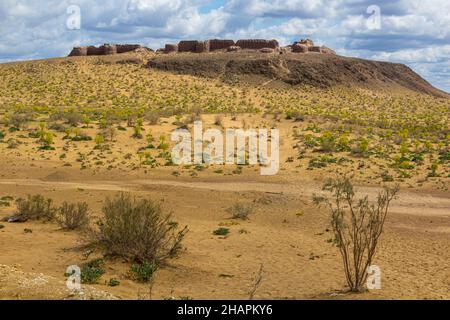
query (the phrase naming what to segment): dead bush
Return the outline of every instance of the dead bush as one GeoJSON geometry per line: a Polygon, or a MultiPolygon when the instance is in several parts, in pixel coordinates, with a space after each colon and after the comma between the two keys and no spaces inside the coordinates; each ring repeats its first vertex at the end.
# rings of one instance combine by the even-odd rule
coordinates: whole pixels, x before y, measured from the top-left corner
{"type": "Polygon", "coordinates": [[[360,199],[355,199],[355,194],[352,183],[348,177],[333,180],[331,179],[325,183],[323,190],[332,194],[330,198],[314,195],[314,201],[316,205],[325,204],[329,207],[331,214],[331,222],[334,235],[334,243],[339,249],[342,257],[347,284],[352,292],[362,292],[368,276],[367,270],[372,264],[380,237],[383,231],[384,224],[388,213],[390,204],[399,191],[399,187],[391,188],[386,187],[379,193],[375,204],[369,203],[368,195],[360,199]]]}
{"type": "Polygon", "coordinates": [[[159,204],[147,199],[139,200],[133,198],[128,194],[122,193],[113,198],[107,198],[102,209],[103,217],[99,220],[98,229],[91,230],[91,241],[98,243],[103,247],[107,255],[119,256],[128,260],[142,263],[146,261],[158,265],[168,259],[176,256],[182,248],[181,244],[188,230],[187,226],[179,231],[177,223],[172,221],[170,214],[164,214],[159,204]]]}
{"type": "Polygon", "coordinates": [[[16,114],[12,114],[9,118],[9,124],[14,127],[20,129],[21,129],[25,128],[27,123],[33,119],[33,117],[31,114],[25,113],[14,113],[16,114]]]}
{"type": "Polygon", "coordinates": [[[72,230],[80,229],[85,228],[89,223],[89,219],[88,204],[84,202],[80,202],[75,204],[73,203],[64,202],[58,210],[57,217],[57,221],[63,229],[72,230]]]}

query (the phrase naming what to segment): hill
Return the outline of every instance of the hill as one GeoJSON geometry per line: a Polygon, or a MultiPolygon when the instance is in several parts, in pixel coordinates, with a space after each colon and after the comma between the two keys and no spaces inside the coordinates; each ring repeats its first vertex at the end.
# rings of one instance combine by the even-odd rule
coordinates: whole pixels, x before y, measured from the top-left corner
{"type": "Polygon", "coordinates": [[[238,52],[234,53],[192,54],[158,55],[149,60],[148,67],[182,74],[187,74],[211,78],[218,78],[227,82],[234,82],[244,80],[248,82],[254,82],[262,78],[277,80],[292,85],[307,85],[322,88],[341,86],[351,87],[356,86],[363,88],[375,90],[389,90],[406,89],[439,97],[448,97],[447,93],[435,88],[407,66],[399,64],[344,57],[335,55],[305,54],[286,53],[282,54],[275,53],[271,54],[256,52],[238,52]]]}

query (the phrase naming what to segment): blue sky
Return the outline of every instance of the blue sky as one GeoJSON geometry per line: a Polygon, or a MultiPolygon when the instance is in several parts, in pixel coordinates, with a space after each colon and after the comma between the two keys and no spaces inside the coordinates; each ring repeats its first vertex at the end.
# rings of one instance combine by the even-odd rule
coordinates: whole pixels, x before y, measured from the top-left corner
{"type": "Polygon", "coordinates": [[[388,0],[377,1],[353,0],[136,0],[0,0],[0,62],[63,56],[68,54],[73,46],[80,45],[110,43],[140,43],[156,49],[168,43],[184,39],[230,38],[276,38],[283,44],[288,44],[300,38],[309,37],[320,44],[324,44],[344,55],[404,63],[408,65],[437,87],[450,93],[450,0],[388,0]],[[73,4],[80,8],[81,29],[71,30],[66,22],[75,16],[67,13],[67,8],[73,4]],[[374,5],[379,9],[379,16],[376,10],[367,10],[374,5]]]}

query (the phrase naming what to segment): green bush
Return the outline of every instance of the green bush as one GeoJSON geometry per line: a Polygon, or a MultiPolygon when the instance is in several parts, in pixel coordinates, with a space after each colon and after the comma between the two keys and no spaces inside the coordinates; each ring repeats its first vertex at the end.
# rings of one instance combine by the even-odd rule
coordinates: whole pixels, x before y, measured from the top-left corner
{"type": "Polygon", "coordinates": [[[131,272],[133,276],[134,279],[139,282],[147,282],[151,280],[154,274],[157,270],[158,269],[158,265],[153,262],[145,261],[139,264],[133,264],[131,267],[131,272]]]}
{"type": "Polygon", "coordinates": [[[217,229],[213,231],[213,234],[217,236],[227,236],[230,232],[231,231],[227,228],[222,228],[224,227],[217,229]]]}
{"type": "Polygon", "coordinates": [[[319,139],[321,150],[324,152],[331,152],[335,151],[336,147],[336,138],[333,134],[332,132],[327,131],[322,134],[322,135],[319,139]]]}
{"type": "Polygon", "coordinates": [[[97,259],[89,262],[81,266],[81,282],[84,284],[93,284],[97,283],[101,276],[105,273],[104,264],[105,264],[103,259],[97,259]]]}

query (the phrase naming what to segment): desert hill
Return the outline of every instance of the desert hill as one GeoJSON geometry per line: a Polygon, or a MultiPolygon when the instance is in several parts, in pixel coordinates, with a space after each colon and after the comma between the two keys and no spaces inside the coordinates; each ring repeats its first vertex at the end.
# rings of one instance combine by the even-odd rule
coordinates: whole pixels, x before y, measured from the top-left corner
{"type": "Polygon", "coordinates": [[[0,253],[0,299],[107,299],[248,299],[262,264],[264,268],[263,282],[256,292],[255,299],[448,299],[449,221],[450,138],[449,99],[416,92],[433,89],[406,67],[335,56],[330,54],[284,52],[275,50],[196,53],[186,53],[182,42],[181,52],[155,53],[142,48],[136,52],[81,56],[0,64],[0,253]],[[189,231],[183,244],[186,250],[158,270],[154,283],[140,283],[133,275],[133,263],[105,256],[100,248],[93,251],[84,246],[84,231],[63,230],[59,222],[29,221],[18,223],[8,222],[18,209],[15,200],[39,194],[56,204],[86,202],[92,215],[92,226],[103,214],[102,207],[107,197],[113,197],[119,192],[126,192],[140,199],[146,197],[162,203],[164,212],[171,213],[180,226],[188,225],[189,231]],[[382,267],[383,289],[356,295],[341,295],[346,285],[339,250],[333,245],[328,209],[314,205],[311,197],[321,191],[324,179],[338,176],[351,175],[361,194],[374,199],[381,185],[401,185],[401,194],[392,207],[375,263],[382,267]],[[251,165],[172,165],[170,155],[173,145],[171,133],[179,127],[193,128],[193,121],[202,119],[204,129],[280,129],[280,170],[277,176],[260,176],[260,167],[251,165]],[[94,277],[83,296],[76,296],[64,289],[67,266],[89,266],[94,261],[94,277]],[[234,219],[238,205],[249,208],[248,219],[234,219]]]}
{"type": "Polygon", "coordinates": [[[285,47],[280,46],[277,40],[255,39],[243,39],[238,41],[223,39],[212,39],[204,41],[190,40],[184,40],[176,44],[166,44],[165,48],[154,51],[146,47],[136,44],[107,44],[97,47],[92,46],[76,47],[70,52],[69,57],[82,56],[92,56],[115,57],[116,61],[120,56],[132,54],[145,55],[148,60],[147,67],[180,74],[184,74],[217,79],[229,83],[244,82],[256,84],[279,84],[311,86],[318,88],[343,87],[357,87],[371,90],[393,92],[405,89],[438,97],[449,97],[448,94],[434,87],[407,66],[402,64],[367,60],[336,55],[335,51],[325,46],[318,46],[310,39],[303,39],[285,47]]]}
{"type": "Polygon", "coordinates": [[[334,55],[284,53],[236,52],[235,53],[193,54],[159,55],[149,60],[148,67],[177,73],[214,78],[219,78],[227,82],[238,81],[244,79],[251,81],[251,76],[261,76],[267,80],[274,79],[292,85],[307,85],[321,88],[339,86],[355,86],[377,90],[401,89],[403,88],[439,97],[449,97],[446,93],[435,88],[406,65],[353,58],[334,55]]]}

